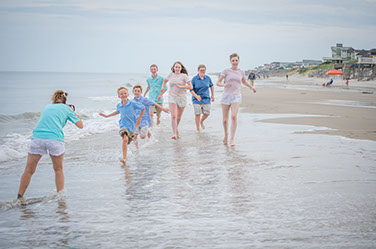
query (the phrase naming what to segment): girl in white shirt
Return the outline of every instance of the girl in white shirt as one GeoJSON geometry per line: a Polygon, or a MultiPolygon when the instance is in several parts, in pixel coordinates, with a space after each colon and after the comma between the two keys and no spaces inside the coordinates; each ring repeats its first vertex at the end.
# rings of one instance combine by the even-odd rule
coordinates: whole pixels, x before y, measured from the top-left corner
{"type": "Polygon", "coordinates": [[[218,78],[217,86],[225,87],[223,92],[221,101],[223,114],[223,124],[225,136],[223,141],[224,145],[228,143],[228,123],[230,108],[231,110],[231,130],[230,145],[235,146],[234,138],[237,126],[237,116],[241,100],[241,93],[240,91],[241,87],[241,83],[250,88],[254,93],[257,90],[247,82],[245,76],[245,71],[238,69],[239,59],[239,55],[235,53],[230,55],[231,68],[228,68],[223,71],[218,78]],[[225,83],[221,83],[223,79],[225,79],[225,83]]]}
{"type": "Polygon", "coordinates": [[[175,62],[171,69],[172,73],[169,74],[164,80],[161,89],[165,89],[164,88],[167,82],[169,82],[169,94],[168,98],[169,102],[169,107],[171,114],[171,122],[173,134],[172,139],[177,139],[179,134],[178,127],[179,124],[186,105],[187,103],[186,90],[189,90],[193,88],[186,69],[181,62],[175,62]]]}

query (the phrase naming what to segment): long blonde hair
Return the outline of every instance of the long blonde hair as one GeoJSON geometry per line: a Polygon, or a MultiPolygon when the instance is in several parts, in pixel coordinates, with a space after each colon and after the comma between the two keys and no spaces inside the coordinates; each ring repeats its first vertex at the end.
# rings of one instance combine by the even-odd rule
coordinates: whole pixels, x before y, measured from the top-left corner
{"type": "Polygon", "coordinates": [[[54,92],[54,95],[53,93],[51,100],[52,98],[53,103],[62,103],[66,104],[67,98],[67,97],[66,93],[62,90],[58,90],[54,92]]]}

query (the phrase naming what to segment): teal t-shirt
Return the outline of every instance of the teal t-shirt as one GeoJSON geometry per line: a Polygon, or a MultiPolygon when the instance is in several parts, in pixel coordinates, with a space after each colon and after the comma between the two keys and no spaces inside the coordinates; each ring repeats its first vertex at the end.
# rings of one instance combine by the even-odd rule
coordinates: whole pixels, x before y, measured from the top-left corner
{"type": "Polygon", "coordinates": [[[62,130],[66,124],[68,119],[71,123],[76,123],[81,120],[76,116],[70,107],[64,104],[58,103],[54,104],[48,104],[43,110],[41,114],[40,119],[38,123],[33,132],[32,139],[36,138],[41,139],[52,139],[64,142],[64,134],[62,130]]]}
{"type": "MultiPolygon", "coordinates": [[[[161,92],[160,90],[162,86],[164,78],[158,75],[157,76],[155,80],[151,75],[147,80],[146,80],[149,87],[150,87],[149,94],[149,99],[157,103],[163,103],[163,95],[160,101],[158,101],[158,97],[161,92]]],[[[164,88],[166,91],[167,89],[167,83],[164,88]]]]}

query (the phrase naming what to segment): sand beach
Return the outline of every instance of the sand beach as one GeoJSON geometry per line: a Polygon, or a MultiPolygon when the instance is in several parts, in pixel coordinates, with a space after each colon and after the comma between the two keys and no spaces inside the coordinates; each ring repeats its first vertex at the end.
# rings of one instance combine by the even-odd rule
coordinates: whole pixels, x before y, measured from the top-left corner
{"type": "Polygon", "coordinates": [[[313,87],[299,90],[298,86],[291,90],[287,87],[281,88],[259,88],[256,94],[254,94],[246,88],[242,89],[243,98],[242,102],[243,112],[256,113],[285,114],[298,114],[317,115],[317,117],[301,117],[281,118],[265,119],[260,122],[266,122],[288,124],[310,125],[331,128],[326,130],[314,130],[308,132],[315,133],[344,136],[348,138],[372,140],[376,142],[376,81],[359,82],[355,81],[346,86],[343,80],[335,80],[334,87],[322,87],[322,83],[327,79],[310,78],[304,77],[290,77],[288,81],[282,77],[274,77],[267,80],[270,82],[282,83],[285,85],[304,85],[313,87]]]}
{"type": "MultiPolygon", "coordinates": [[[[180,248],[373,248],[375,239],[376,189],[375,83],[369,82],[351,82],[349,87],[336,79],[331,87],[322,87],[323,79],[274,77],[255,81],[256,94],[242,86],[243,95],[234,148],[223,144],[222,110],[220,100],[224,88],[215,87],[215,98],[204,131],[196,132],[191,95],[187,93],[188,103],[180,125],[180,139],[171,141],[170,116],[163,112],[160,125],[153,128],[151,140],[139,141],[139,150],[131,143],[128,151],[129,161],[125,167],[120,164],[121,150],[118,117],[103,119],[98,112],[112,113],[119,100],[115,92],[118,86],[144,83],[149,74],[34,73],[0,73],[1,82],[12,82],[12,87],[4,87],[0,93],[0,201],[0,248],[180,248]],[[50,101],[50,93],[60,88],[70,93],[69,103],[75,104],[79,115],[83,118],[85,128],[81,130],[69,123],[64,129],[66,148],[64,171],[66,177],[65,192],[56,193],[52,166],[49,157],[42,158],[25,196],[27,206],[20,206],[15,199],[26,160],[27,150],[32,131],[39,119],[41,109],[50,101]],[[34,88],[27,91],[32,101],[27,105],[21,105],[24,95],[18,94],[31,86],[34,88]]],[[[215,83],[216,76],[210,75],[215,83]]]]}

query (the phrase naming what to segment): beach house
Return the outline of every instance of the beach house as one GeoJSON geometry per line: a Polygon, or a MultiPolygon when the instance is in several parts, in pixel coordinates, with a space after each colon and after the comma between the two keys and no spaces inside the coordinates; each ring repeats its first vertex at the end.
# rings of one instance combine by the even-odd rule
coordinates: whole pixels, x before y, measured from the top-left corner
{"type": "Polygon", "coordinates": [[[356,60],[356,56],[355,51],[352,47],[343,47],[343,44],[339,43],[335,45],[337,46],[332,46],[331,49],[331,57],[323,57],[324,62],[333,62],[339,64],[341,64],[346,61],[356,60]]]}

